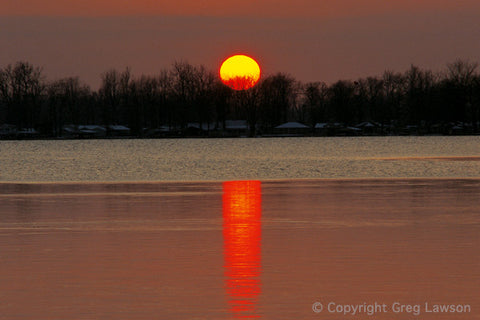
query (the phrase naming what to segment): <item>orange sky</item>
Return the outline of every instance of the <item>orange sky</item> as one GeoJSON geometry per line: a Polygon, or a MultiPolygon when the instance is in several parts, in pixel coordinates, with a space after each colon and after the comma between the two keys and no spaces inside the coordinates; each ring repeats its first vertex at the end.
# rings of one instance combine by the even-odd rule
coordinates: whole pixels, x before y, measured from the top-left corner
{"type": "Polygon", "coordinates": [[[446,11],[468,9],[480,10],[480,2],[476,0],[395,0],[391,1],[379,0],[298,0],[294,1],[288,0],[245,0],[241,2],[237,1],[213,0],[177,0],[173,1],[135,0],[85,0],[81,1],[75,0],[2,0],[0,15],[49,15],[90,16],[133,15],[193,15],[216,16],[260,16],[277,17],[300,16],[329,17],[380,14],[378,13],[405,11],[410,12],[437,10],[446,11]]]}
{"type": "Polygon", "coordinates": [[[480,0],[405,0],[401,1],[359,0],[269,0],[257,1],[179,0],[173,1],[133,0],[86,0],[82,1],[60,0],[0,0],[0,67],[23,59],[41,67],[48,79],[75,75],[95,88],[100,84],[100,74],[111,68],[122,69],[129,65],[135,75],[155,73],[164,68],[169,68],[174,61],[185,60],[193,64],[201,64],[216,71],[223,60],[231,53],[246,53],[260,62],[263,75],[285,72],[302,81],[319,81],[332,82],[337,80],[379,75],[386,69],[403,72],[412,64],[435,70],[442,70],[446,64],[458,58],[480,61],[480,0]]]}

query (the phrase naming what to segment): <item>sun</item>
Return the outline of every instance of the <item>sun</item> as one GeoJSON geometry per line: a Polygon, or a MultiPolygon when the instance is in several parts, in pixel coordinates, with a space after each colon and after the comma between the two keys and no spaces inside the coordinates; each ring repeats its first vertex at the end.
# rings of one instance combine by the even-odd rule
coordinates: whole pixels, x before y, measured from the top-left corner
{"type": "Polygon", "coordinates": [[[250,88],[254,86],[258,82],[260,78],[261,72],[260,68],[257,62],[252,58],[248,56],[244,55],[235,55],[226,59],[222,64],[220,68],[220,77],[223,83],[231,88],[235,90],[245,90],[250,88]]]}

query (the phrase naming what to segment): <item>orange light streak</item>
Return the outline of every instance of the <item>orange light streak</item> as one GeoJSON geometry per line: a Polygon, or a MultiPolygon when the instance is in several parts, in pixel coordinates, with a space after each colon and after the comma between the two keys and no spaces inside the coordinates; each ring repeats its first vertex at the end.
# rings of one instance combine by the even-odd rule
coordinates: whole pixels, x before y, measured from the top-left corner
{"type": "Polygon", "coordinates": [[[227,296],[231,312],[235,319],[243,319],[258,318],[257,307],[258,298],[261,292],[260,275],[261,271],[261,181],[232,181],[223,183],[223,224],[225,271],[227,296]]]}

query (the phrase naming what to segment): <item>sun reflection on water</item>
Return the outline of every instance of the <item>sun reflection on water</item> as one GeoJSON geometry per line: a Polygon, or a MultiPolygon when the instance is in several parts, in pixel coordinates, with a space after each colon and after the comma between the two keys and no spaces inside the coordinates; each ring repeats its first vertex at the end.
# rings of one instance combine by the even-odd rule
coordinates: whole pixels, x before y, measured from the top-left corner
{"type": "Polygon", "coordinates": [[[230,311],[235,319],[259,318],[257,307],[258,298],[261,292],[260,274],[261,269],[261,181],[230,181],[223,183],[223,224],[225,271],[227,297],[230,311]]]}

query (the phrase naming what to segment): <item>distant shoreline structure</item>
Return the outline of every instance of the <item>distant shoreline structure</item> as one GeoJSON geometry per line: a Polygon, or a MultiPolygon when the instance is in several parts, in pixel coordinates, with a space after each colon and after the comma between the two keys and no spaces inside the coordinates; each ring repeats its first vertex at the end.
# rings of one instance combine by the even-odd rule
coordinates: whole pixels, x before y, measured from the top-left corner
{"type": "MultiPolygon", "coordinates": [[[[105,127],[100,125],[81,125],[77,126],[71,125],[64,126],[62,135],[56,137],[44,135],[32,128],[19,130],[13,125],[0,125],[0,140],[61,140],[84,139],[171,139],[194,138],[247,138],[310,137],[370,137],[393,136],[476,136],[480,135],[480,129],[474,130],[473,125],[462,123],[438,123],[429,127],[410,125],[398,127],[391,125],[382,126],[378,123],[366,122],[351,127],[341,123],[317,123],[313,128],[298,122],[289,122],[275,127],[272,131],[264,132],[257,130],[257,134],[253,137],[249,136],[250,131],[246,120],[227,121],[226,126],[221,127],[210,124],[210,127],[205,124],[191,123],[184,128],[169,128],[165,126],[154,130],[146,129],[139,135],[132,135],[129,127],[118,125],[105,127]]],[[[476,127],[480,128],[480,123],[476,127]]]]}
{"type": "Polygon", "coordinates": [[[386,70],[382,76],[361,78],[355,81],[340,80],[330,85],[320,82],[301,83],[287,74],[279,73],[262,78],[256,86],[242,91],[236,91],[223,84],[216,72],[206,70],[204,66],[195,66],[183,61],[174,63],[170,70],[165,69],[155,76],[134,77],[128,67],[124,71],[110,70],[101,75],[102,83],[100,89],[95,91],[75,77],[46,82],[41,69],[26,62],[18,62],[0,69],[0,139],[73,138],[115,138],[119,137],[154,138],[209,137],[350,136],[429,135],[480,135],[480,75],[477,71],[478,63],[457,60],[447,66],[447,71],[436,73],[412,65],[404,74],[386,70]]]}

